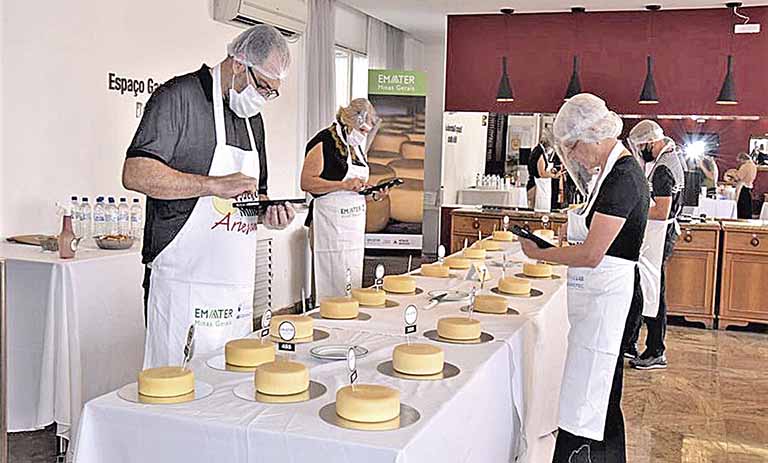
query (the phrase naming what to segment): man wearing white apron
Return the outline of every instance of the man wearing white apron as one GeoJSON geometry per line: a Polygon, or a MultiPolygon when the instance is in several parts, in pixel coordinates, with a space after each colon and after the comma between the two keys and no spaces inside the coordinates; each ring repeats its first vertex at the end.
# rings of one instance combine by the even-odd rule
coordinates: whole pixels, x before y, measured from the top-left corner
{"type": "MultiPolygon", "coordinates": [[[[347,268],[350,270],[352,287],[360,287],[362,282],[365,241],[366,209],[367,198],[358,193],[368,184],[369,170],[364,151],[367,136],[377,123],[374,107],[365,99],[354,99],[347,108],[340,108],[334,123],[314,136],[307,144],[307,153],[301,175],[301,188],[313,196],[311,211],[306,223],[310,228],[313,257],[314,300],[319,301],[324,298],[341,296],[345,293],[347,268]]],[[[381,200],[386,192],[374,196],[373,200],[381,200]]]]}
{"type": "MultiPolygon", "coordinates": [[[[261,25],[242,32],[228,47],[228,57],[214,68],[203,67],[198,72],[174,78],[157,89],[150,99],[125,161],[123,179],[124,187],[148,195],[143,256],[148,269],[145,276],[147,327],[144,368],[181,364],[187,331],[191,325],[195,326],[195,352],[206,353],[218,349],[231,339],[249,334],[252,330],[257,218],[242,217],[230,200],[244,193],[266,195],[266,175],[262,189],[259,179],[267,170],[257,150],[261,143],[254,136],[254,126],[263,131],[259,114],[265,102],[278,96],[278,89],[290,62],[287,44],[279,32],[271,26],[261,25]]],[[[269,209],[263,220],[267,226],[281,228],[290,223],[294,214],[290,206],[269,209]]]]}
{"type": "Polygon", "coordinates": [[[648,216],[649,217],[639,263],[643,299],[643,303],[633,305],[628,322],[630,330],[624,350],[624,356],[630,358],[630,364],[633,368],[646,370],[667,368],[664,340],[666,331],[666,317],[667,307],[665,295],[665,278],[666,262],[672,253],[679,234],[679,226],[676,221],[682,209],[683,202],[682,197],[684,186],[684,169],[674,141],[665,136],[663,130],[656,122],[649,120],[642,120],[629,133],[629,143],[636,157],[645,164],[649,187],[653,199],[648,216]],[[639,335],[641,320],[645,321],[648,331],[645,350],[639,357],[636,345],[639,335]]]}
{"type": "Polygon", "coordinates": [[[521,240],[522,249],[529,258],[568,265],[568,311],[570,326],[567,359],[561,388],[559,428],[553,463],[607,462],[622,463],[626,461],[623,416],[620,405],[623,380],[623,364],[620,354],[628,314],[635,288],[639,283],[637,264],[648,212],[649,194],[642,170],[637,161],[617,139],[622,127],[621,118],[607,108],[604,101],[591,94],[581,94],[572,98],[562,106],[554,122],[554,132],[557,152],[577,187],[587,195],[588,201],[582,208],[568,213],[567,237],[572,246],[558,248],[540,249],[531,241],[521,240]]]}
{"type": "Polygon", "coordinates": [[[533,207],[535,211],[548,212],[551,210],[553,190],[553,179],[558,178],[558,174],[553,169],[554,165],[550,158],[554,154],[551,145],[551,133],[545,132],[542,136],[539,144],[531,152],[529,159],[528,166],[529,178],[527,184],[529,207],[533,207]]]}

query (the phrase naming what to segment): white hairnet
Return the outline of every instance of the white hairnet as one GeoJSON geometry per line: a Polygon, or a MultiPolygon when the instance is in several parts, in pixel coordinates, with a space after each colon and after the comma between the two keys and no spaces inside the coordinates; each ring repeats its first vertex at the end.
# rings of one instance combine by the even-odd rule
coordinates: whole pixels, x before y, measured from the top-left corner
{"type": "Polygon", "coordinates": [[[285,78],[291,61],[287,42],[280,32],[274,27],[266,24],[259,24],[248,29],[237,36],[227,47],[228,55],[232,57],[239,62],[253,68],[269,79],[281,80],[285,78]]]}
{"type": "Polygon", "coordinates": [[[562,105],[554,121],[553,130],[554,137],[558,143],[570,144],[579,141],[587,143],[595,143],[604,139],[617,138],[621,132],[623,125],[621,118],[615,113],[609,110],[604,100],[592,94],[583,93],[573,97],[562,105]]]}
{"type": "Polygon", "coordinates": [[[641,121],[632,128],[628,137],[630,142],[635,145],[641,145],[661,140],[666,138],[662,127],[657,123],[655,121],[646,119],[641,121]]]}

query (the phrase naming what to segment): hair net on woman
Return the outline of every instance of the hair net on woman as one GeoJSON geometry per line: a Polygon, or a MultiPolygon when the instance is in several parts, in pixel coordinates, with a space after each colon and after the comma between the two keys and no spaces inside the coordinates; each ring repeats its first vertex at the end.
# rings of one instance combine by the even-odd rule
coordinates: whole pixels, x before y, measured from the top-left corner
{"type": "Polygon", "coordinates": [[[641,161],[645,161],[642,156],[641,151],[641,147],[660,140],[665,140],[665,146],[662,152],[670,149],[674,149],[676,145],[673,139],[666,136],[661,126],[655,121],[646,119],[641,121],[630,130],[627,141],[630,149],[635,156],[641,161]]]}
{"type": "Polygon", "coordinates": [[[592,143],[607,139],[615,139],[620,135],[623,125],[621,118],[615,113],[609,110],[604,100],[594,95],[583,93],[573,97],[562,105],[555,119],[553,126],[553,132],[557,154],[561,159],[578,189],[586,195],[594,177],[595,171],[584,166],[570,156],[572,149],[577,142],[592,143]]]}
{"type": "Polygon", "coordinates": [[[227,47],[228,55],[233,57],[237,61],[254,69],[269,79],[280,80],[286,78],[291,59],[287,42],[280,32],[274,27],[266,24],[259,24],[248,29],[237,36],[227,47]]]}
{"type": "Polygon", "coordinates": [[[361,129],[365,124],[370,131],[378,122],[377,114],[373,105],[366,98],[358,98],[351,101],[347,107],[340,107],[336,116],[346,126],[356,129],[361,129]]]}

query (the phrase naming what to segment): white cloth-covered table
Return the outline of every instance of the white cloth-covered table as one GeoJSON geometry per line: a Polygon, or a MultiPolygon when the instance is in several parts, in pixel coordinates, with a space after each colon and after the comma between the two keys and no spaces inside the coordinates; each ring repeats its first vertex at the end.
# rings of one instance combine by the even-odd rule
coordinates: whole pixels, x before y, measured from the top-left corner
{"type": "Polygon", "coordinates": [[[40,248],[2,242],[0,246],[0,257],[7,260],[8,300],[8,415],[10,432],[39,429],[56,422],[58,435],[68,437],[70,426],[76,426],[84,403],[132,380],[142,363],[144,334],[141,280],[143,270],[138,249],[123,251],[106,251],[97,249],[92,243],[84,243],[73,260],[61,260],[56,253],[43,253],[40,248]]]}
{"type": "Polygon", "coordinates": [[[708,218],[716,218],[733,219],[737,218],[737,205],[736,201],[723,199],[699,198],[699,205],[695,210],[695,216],[698,216],[705,213],[708,218]]]}
{"type": "Polygon", "coordinates": [[[458,190],[458,203],[464,205],[480,205],[510,207],[528,207],[527,196],[527,190],[523,187],[515,187],[509,190],[474,189],[476,188],[458,190]]]}
{"type": "Polygon", "coordinates": [[[761,209],[760,220],[768,221],[768,202],[764,202],[761,209]]]}
{"type": "MultiPolygon", "coordinates": [[[[266,461],[305,461],[342,463],[355,461],[412,463],[431,461],[456,462],[512,462],[519,453],[526,462],[525,449],[556,428],[559,391],[566,350],[567,323],[564,279],[533,282],[546,295],[533,299],[511,299],[510,305],[520,311],[520,316],[475,315],[482,323],[484,331],[494,334],[496,341],[481,345],[439,344],[446,352],[446,361],[458,365],[462,372],[455,378],[432,382],[397,380],[376,372],[376,365],[391,358],[392,347],[404,341],[402,316],[404,307],[411,302],[424,307],[429,289],[469,288],[473,283],[455,279],[443,280],[418,277],[416,285],[426,291],[420,296],[394,297],[401,305],[393,309],[362,309],[373,317],[366,322],[316,320],[315,327],[329,331],[331,338],[320,343],[365,345],[371,353],[358,361],[359,383],[371,382],[390,385],[400,390],[402,402],[417,408],[422,415],[419,422],[405,429],[387,432],[367,432],[344,430],[324,423],[318,416],[319,409],[335,400],[335,391],[349,380],[345,362],[323,363],[309,356],[309,349],[319,343],[300,345],[294,357],[309,366],[311,378],[328,386],[328,393],[313,401],[290,405],[268,405],[245,401],[234,396],[232,388],[243,381],[252,381],[252,375],[217,371],[204,365],[208,357],[195,359],[191,365],[197,378],[215,386],[214,395],[191,403],[166,406],[137,405],[120,399],[114,391],[85,405],[74,459],[77,463],[114,462],[164,462],[218,461],[237,462],[266,461]]],[[[421,309],[414,341],[429,342],[420,334],[436,327],[437,318],[459,314],[464,302],[441,304],[428,312],[421,309]]],[[[501,274],[499,267],[490,267],[494,278],[501,274]]],[[[486,284],[485,291],[496,285],[494,280],[486,284]]],[[[564,276],[565,267],[557,267],[557,272],[564,276]]],[[[521,271],[518,263],[509,273],[521,271]]]]}

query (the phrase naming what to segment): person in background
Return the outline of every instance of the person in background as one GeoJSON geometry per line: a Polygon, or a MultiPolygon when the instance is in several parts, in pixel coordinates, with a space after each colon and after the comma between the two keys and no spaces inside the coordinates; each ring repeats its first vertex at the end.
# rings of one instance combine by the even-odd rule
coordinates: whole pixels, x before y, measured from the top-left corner
{"type": "Polygon", "coordinates": [[[716,192],[717,184],[719,176],[719,170],[714,156],[704,155],[699,161],[698,166],[704,175],[704,179],[702,185],[707,188],[707,193],[712,194],[716,192]]]}
{"type": "Polygon", "coordinates": [[[552,206],[553,200],[557,200],[555,195],[553,199],[553,179],[558,178],[560,173],[556,168],[551,158],[554,154],[551,138],[551,132],[545,129],[540,139],[540,143],[531,151],[528,161],[528,171],[529,175],[527,184],[528,204],[530,208],[534,208],[538,210],[550,210],[552,206]]]}
{"type": "Polygon", "coordinates": [[[674,249],[679,233],[679,226],[676,221],[683,208],[683,192],[685,184],[684,168],[674,141],[664,135],[663,130],[654,120],[642,120],[629,132],[629,142],[635,155],[645,163],[652,200],[648,215],[649,222],[646,234],[642,264],[649,266],[640,271],[649,270],[643,277],[643,304],[633,305],[628,323],[632,330],[624,354],[629,360],[632,367],[643,370],[667,368],[667,360],[665,355],[666,313],[665,282],[666,264],[674,249]],[[639,357],[636,345],[639,334],[641,319],[645,321],[648,331],[645,350],[639,357]],[[643,313],[649,313],[654,315],[642,317],[643,313]],[[650,274],[649,279],[644,278],[650,274]]]}
{"type": "Polygon", "coordinates": [[[559,424],[553,463],[596,462],[624,463],[626,459],[624,422],[621,407],[623,376],[622,344],[631,301],[637,296],[639,285],[638,261],[649,209],[649,190],[640,164],[617,138],[622,130],[622,119],[607,107],[604,101],[592,94],[581,94],[573,97],[560,108],[553,126],[556,151],[577,187],[588,199],[584,206],[568,212],[567,236],[570,246],[540,249],[532,241],[520,239],[522,250],[529,258],[568,265],[567,303],[570,326],[566,363],[561,390],[559,424]]]}
{"type": "MultiPolygon", "coordinates": [[[[273,26],[257,25],[241,33],[227,48],[228,56],[213,68],[204,65],[197,71],[173,78],[158,88],[148,101],[141,121],[129,148],[123,168],[123,184],[127,189],[147,194],[146,221],[142,254],[146,267],[144,281],[147,328],[144,368],[181,364],[189,326],[196,325],[195,350],[201,354],[217,350],[229,340],[252,333],[252,305],[257,243],[257,221],[241,216],[230,200],[246,193],[266,198],[267,167],[261,111],[265,104],[279,95],[279,88],[290,64],[290,54],[286,40],[273,26]]],[[[262,220],[268,228],[283,228],[293,220],[294,212],[290,205],[269,208],[262,220]]]]}
{"type": "Polygon", "coordinates": [[[736,186],[737,210],[737,217],[740,219],[752,219],[752,193],[757,173],[757,166],[750,155],[744,152],[740,152],[737,157],[739,164],[738,170],[734,172],[730,171],[726,174],[726,181],[728,181],[736,186]]]}
{"type": "Polygon", "coordinates": [[[765,144],[761,144],[757,155],[758,156],[753,159],[756,164],[760,165],[764,165],[768,164],[768,150],[766,150],[765,144]]]}
{"type": "Polygon", "coordinates": [[[367,136],[378,123],[374,107],[368,99],[354,99],[349,106],[338,110],[335,121],[327,128],[320,131],[307,143],[305,159],[301,175],[301,188],[313,196],[305,226],[310,227],[310,238],[313,254],[313,275],[315,300],[319,302],[323,298],[340,296],[345,293],[347,268],[351,271],[351,283],[353,287],[361,287],[362,281],[365,241],[366,200],[381,201],[389,192],[383,191],[369,197],[361,196],[358,192],[368,186],[369,168],[365,154],[367,136]]]}

